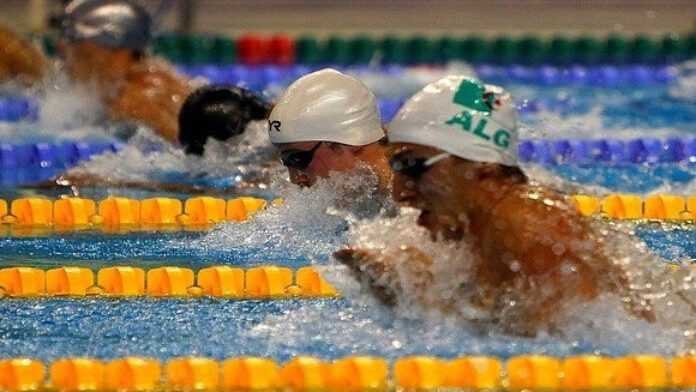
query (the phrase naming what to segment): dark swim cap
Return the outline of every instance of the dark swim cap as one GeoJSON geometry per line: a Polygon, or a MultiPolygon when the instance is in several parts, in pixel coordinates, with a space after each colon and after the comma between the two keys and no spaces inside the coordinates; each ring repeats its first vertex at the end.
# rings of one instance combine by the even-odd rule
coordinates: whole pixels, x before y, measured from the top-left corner
{"type": "Polygon", "coordinates": [[[113,48],[122,48],[142,51],[149,45],[152,34],[152,20],[146,9],[134,1],[130,0],[73,0],[66,7],[62,22],[62,34],[64,39],[70,42],[85,41],[90,41],[102,46],[113,48]]]}
{"type": "Polygon", "coordinates": [[[202,155],[206,143],[209,137],[222,141],[243,133],[248,123],[253,120],[262,120],[267,118],[271,109],[271,105],[252,92],[236,86],[214,85],[208,85],[198,89],[188,96],[179,113],[179,141],[185,148],[187,154],[202,155]]]}

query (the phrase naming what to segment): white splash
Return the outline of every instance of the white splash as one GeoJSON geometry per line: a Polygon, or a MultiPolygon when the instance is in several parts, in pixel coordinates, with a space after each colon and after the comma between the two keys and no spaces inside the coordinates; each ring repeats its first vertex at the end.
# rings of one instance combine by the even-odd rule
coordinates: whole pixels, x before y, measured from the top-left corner
{"type": "Polygon", "coordinates": [[[95,157],[72,170],[71,174],[88,174],[115,181],[141,181],[152,180],[167,181],[168,176],[182,181],[200,179],[221,179],[230,178],[232,183],[261,179],[265,181],[275,172],[282,169],[274,156],[274,150],[269,141],[265,128],[261,122],[254,122],[249,124],[245,133],[240,137],[224,142],[209,140],[203,157],[186,155],[181,148],[165,141],[145,127],[140,127],[122,150],[117,153],[108,153],[95,157]]]}
{"type": "Polygon", "coordinates": [[[359,214],[371,204],[379,206],[382,200],[374,198],[377,182],[376,178],[362,175],[346,175],[334,174],[331,178],[319,181],[310,188],[301,188],[289,183],[285,173],[274,178],[271,188],[283,197],[283,205],[268,208],[247,223],[223,225],[197,242],[194,246],[213,249],[230,248],[251,249],[250,253],[254,253],[268,261],[282,261],[288,258],[307,258],[310,263],[326,262],[327,258],[345,241],[348,220],[355,214],[359,214]]]}

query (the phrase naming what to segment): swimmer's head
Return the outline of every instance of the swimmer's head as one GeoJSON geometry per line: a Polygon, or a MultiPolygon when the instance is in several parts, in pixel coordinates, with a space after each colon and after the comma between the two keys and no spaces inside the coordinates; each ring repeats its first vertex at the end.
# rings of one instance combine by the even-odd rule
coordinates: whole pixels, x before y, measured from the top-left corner
{"type": "Polygon", "coordinates": [[[517,112],[510,95],[499,86],[486,85],[470,77],[454,75],[439,80],[428,85],[406,102],[389,125],[389,140],[393,143],[410,143],[433,147],[470,161],[496,163],[508,166],[517,166],[517,141],[518,137],[517,112]]]}
{"type": "Polygon", "coordinates": [[[460,238],[467,224],[465,211],[484,204],[505,192],[505,188],[517,183],[526,182],[526,178],[518,167],[515,153],[517,136],[516,113],[510,97],[505,91],[498,87],[484,85],[475,80],[463,77],[450,76],[427,86],[407,102],[390,125],[389,134],[391,145],[389,151],[390,166],[394,172],[392,192],[396,201],[421,209],[422,213],[418,222],[436,234],[441,234],[449,238],[460,238]]]}
{"type": "Polygon", "coordinates": [[[375,96],[363,83],[352,77],[331,69],[325,69],[307,75],[294,82],[279,99],[269,117],[269,135],[271,142],[279,148],[283,163],[288,167],[292,181],[297,184],[307,186],[313,184],[317,177],[326,177],[332,172],[344,172],[351,171],[361,162],[372,168],[382,179],[388,171],[380,143],[385,137],[375,96]]]}
{"type": "Polygon", "coordinates": [[[143,57],[151,38],[152,21],[150,16],[144,8],[132,0],[74,0],[67,5],[61,23],[62,31],[59,49],[68,73],[76,80],[83,82],[95,82],[102,85],[106,85],[123,80],[129,69],[143,57]]]}
{"type": "Polygon", "coordinates": [[[118,49],[128,49],[139,52],[144,51],[149,44],[152,34],[152,20],[147,10],[133,0],[73,0],[66,7],[62,23],[62,39],[69,43],[88,41],[105,48],[118,49]]]}
{"type": "Polygon", "coordinates": [[[179,140],[187,153],[199,155],[203,153],[208,138],[224,141],[242,134],[250,121],[267,119],[271,106],[260,97],[249,91],[239,87],[219,85],[209,85],[200,88],[189,95],[185,101],[179,113],[179,140]]]}

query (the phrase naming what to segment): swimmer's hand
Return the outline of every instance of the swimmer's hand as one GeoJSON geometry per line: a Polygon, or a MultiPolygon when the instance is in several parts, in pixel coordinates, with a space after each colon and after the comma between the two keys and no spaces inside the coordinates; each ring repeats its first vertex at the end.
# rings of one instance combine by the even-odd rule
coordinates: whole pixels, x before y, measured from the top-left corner
{"type": "Polygon", "coordinates": [[[357,279],[367,285],[374,295],[383,303],[390,306],[396,305],[396,293],[389,287],[385,283],[383,277],[385,273],[385,266],[378,258],[376,253],[372,251],[361,249],[357,249],[348,247],[335,252],[333,255],[337,260],[348,267],[357,279]]]}
{"type": "Polygon", "coordinates": [[[378,299],[386,305],[393,306],[397,304],[397,299],[403,294],[402,278],[412,283],[408,294],[417,296],[426,290],[432,283],[432,273],[428,270],[433,260],[415,247],[401,247],[397,252],[383,252],[371,250],[347,247],[334,253],[334,258],[351,269],[354,275],[369,288],[378,299]]]}

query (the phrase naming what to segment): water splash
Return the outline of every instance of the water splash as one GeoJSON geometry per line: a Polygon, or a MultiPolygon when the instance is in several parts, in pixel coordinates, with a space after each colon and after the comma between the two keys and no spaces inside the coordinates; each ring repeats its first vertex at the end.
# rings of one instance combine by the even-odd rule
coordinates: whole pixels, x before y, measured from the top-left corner
{"type": "Polygon", "coordinates": [[[305,259],[310,263],[319,263],[326,262],[328,256],[344,242],[349,219],[367,209],[381,207],[382,200],[376,197],[377,179],[373,176],[343,174],[336,174],[328,179],[319,180],[312,188],[301,188],[288,183],[286,179],[280,176],[275,179],[272,188],[283,195],[284,202],[280,206],[269,208],[259,214],[252,220],[243,224],[232,224],[222,226],[200,240],[193,243],[194,247],[216,249],[228,247],[242,248],[268,261],[290,259],[305,259]]]}
{"type": "Polygon", "coordinates": [[[243,136],[224,142],[210,140],[202,157],[186,155],[182,149],[165,141],[148,129],[141,126],[124,148],[117,153],[109,153],[98,156],[72,170],[71,175],[89,175],[107,179],[114,182],[123,181],[153,181],[196,184],[225,188],[244,181],[259,182],[266,187],[270,178],[277,172],[281,171],[281,167],[275,158],[275,153],[262,122],[251,122],[243,136]]]}
{"type": "MultiPolygon", "coordinates": [[[[561,351],[587,350],[610,354],[625,352],[650,352],[673,354],[694,345],[690,339],[696,327],[696,319],[692,303],[696,302],[695,273],[686,266],[670,266],[648,251],[644,244],[633,237],[630,226],[608,227],[602,224],[595,228],[607,246],[610,258],[625,267],[631,282],[632,295],[652,303],[658,322],[650,323],[627,313],[624,306],[625,298],[616,294],[604,293],[590,302],[568,304],[551,331],[542,331],[533,338],[516,337],[505,334],[474,306],[465,295],[460,297],[463,287],[476,285],[469,268],[475,256],[466,244],[445,244],[433,241],[425,230],[415,225],[416,213],[405,208],[396,219],[381,219],[355,226],[351,229],[349,242],[357,247],[379,252],[382,257],[391,257],[400,268],[390,281],[380,282],[393,288],[398,295],[398,307],[393,311],[374,305],[374,299],[365,299],[365,290],[357,291],[349,273],[341,268],[326,276],[353,302],[352,312],[341,314],[329,325],[338,324],[337,330],[315,331],[315,339],[339,339],[339,331],[347,328],[346,323],[353,329],[363,330],[362,325],[351,325],[369,320],[391,320],[386,326],[378,327],[374,335],[359,337],[375,344],[377,339],[390,352],[386,336],[410,336],[415,333],[418,339],[401,339],[408,351],[422,349],[440,351],[447,345],[458,347],[455,351],[496,352],[494,338],[506,342],[505,355],[516,352],[521,347],[534,352],[561,351]],[[431,265],[422,265],[403,249],[414,246],[433,261],[431,265]],[[436,308],[447,303],[445,315],[436,308]],[[452,301],[458,311],[452,312],[452,301]],[[432,283],[423,283],[431,277],[432,283]]],[[[282,324],[290,331],[305,328],[312,318],[312,314],[293,319],[283,317],[282,324]]],[[[279,322],[275,315],[269,323],[279,322]]]]}

